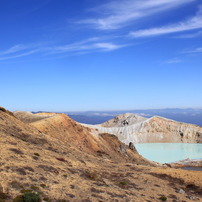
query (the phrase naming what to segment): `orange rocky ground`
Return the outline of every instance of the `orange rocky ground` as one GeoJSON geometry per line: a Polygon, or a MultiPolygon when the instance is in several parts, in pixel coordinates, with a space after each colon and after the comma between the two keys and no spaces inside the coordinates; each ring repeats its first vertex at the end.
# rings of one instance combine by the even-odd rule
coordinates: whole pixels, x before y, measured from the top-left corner
{"type": "Polygon", "coordinates": [[[81,201],[85,202],[104,201],[117,201],[152,202],[165,200],[168,201],[201,201],[202,180],[202,176],[201,172],[187,171],[164,167],[148,161],[133,151],[127,146],[120,142],[115,136],[107,134],[101,134],[96,136],[92,135],[90,129],[80,125],[72,120],[67,116],[63,114],[53,114],[42,119],[29,119],[29,123],[23,122],[24,118],[20,115],[15,117],[12,113],[0,107],[0,109],[0,201],[18,201],[14,198],[28,192],[38,192],[43,201],[81,201]]]}

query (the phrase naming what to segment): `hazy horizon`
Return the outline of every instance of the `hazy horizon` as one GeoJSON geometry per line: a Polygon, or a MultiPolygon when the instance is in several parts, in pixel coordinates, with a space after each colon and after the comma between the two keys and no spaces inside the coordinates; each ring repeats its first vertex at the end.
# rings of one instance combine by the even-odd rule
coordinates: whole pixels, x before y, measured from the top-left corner
{"type": "MultiPolygon", "coordinates": [[[[202,110],[202,107],[194,107],[196,108],[189,107],[179,108],[181,107],[168,108],[170,107],[166,107],[164,108],[143,108],[137,109],[139,108],[133,109],[114,109],[110,110],[106,109],[100,110],[93,109],[85,110],[63,110],[59,111],[55,110],[51,111],[41,109],[37,110],[31,110],[33,109],[28,110],[14,109],[9,109],[7,110],[14,111],[29,111],[34,113],[42,111],[45,112],[49,112],[62,113],[66,112],[65,113],[69,112],[67,113],[74,113],[79,112],[77,113],[94,112],[114,112],[121,111],[119,112],[124,111],[122,112],[127,111],[136,111],[153,110],[202,110]]],[[[4,107],[3,105],[2,107],[4,107]]]]}
{"type": "MultiPolygon", "coordinates": [[[[71,112],[73,111],[69,111],[57,112],[60,113],[64,113],[66,114],[76,121],[81,123],[92,124],[100,124],[113,118],[118,115],[127,113],[131,113],[148,118],[150,118],[154,116],[159,116],[170,119],[180,122],[188,123],[197,125],[202,127],[202,109],[196,109],[188,108],[184,109],[176,108],[169,108],[165,109],[145,109],[127,110],[99,111],[77,111],[71,112]]],[[[38,112],[33,112],[36,113],[38,112]]]]}

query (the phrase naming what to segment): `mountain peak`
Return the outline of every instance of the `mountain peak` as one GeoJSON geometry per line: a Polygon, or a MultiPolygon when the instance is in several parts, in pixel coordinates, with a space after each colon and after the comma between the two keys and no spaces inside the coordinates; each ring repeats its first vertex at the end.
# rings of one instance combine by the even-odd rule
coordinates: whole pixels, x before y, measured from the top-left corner
{"type": "Polygon", "coordinates": [[[130,113],[124,113],[126,114],[122,114],[118,115],[114,118],[108,121],[103,123],[103,124],[100,125],[103,127],[123,127],[135,124],[141,122],[145,120],[147,120],[147,118],[140,116],[136,114],[130,113]]]}

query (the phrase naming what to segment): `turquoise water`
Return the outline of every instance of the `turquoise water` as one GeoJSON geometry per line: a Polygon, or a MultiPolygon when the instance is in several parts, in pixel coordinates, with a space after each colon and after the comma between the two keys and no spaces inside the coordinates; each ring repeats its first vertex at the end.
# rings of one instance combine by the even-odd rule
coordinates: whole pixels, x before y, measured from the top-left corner
{"type": "Polygon", "coordinates": [[[155,161],[161,163],[168,163],[186,159],[188,158],[193,159],[202,159],[202,144],[198,144],[180,143],[145,143],[143,144],[135,144],[135,146],[139,153],[140,154],[144,157],[152,161],[155,161]]]}

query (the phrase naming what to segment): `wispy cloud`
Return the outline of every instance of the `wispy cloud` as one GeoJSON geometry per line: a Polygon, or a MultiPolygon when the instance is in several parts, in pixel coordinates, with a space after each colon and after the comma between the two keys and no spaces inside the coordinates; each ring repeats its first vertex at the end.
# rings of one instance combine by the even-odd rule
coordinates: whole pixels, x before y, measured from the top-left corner
{"type": "Polygon", "coordinates": [[[38,44],[28,44],[30,45],[18,44],[14,45],[11,47],[5,50],[1,51],[0,52],[0,58],[1,62],[3,60],[7,60],[23,57],[37,53],[42,52],[42,48],[43,49],[41,44],[37,43],[38,44]]]}
{"type": "Polygon", "coordinates": [[[45,45],[47,46],[37,44],[33,45],[15,45],[8,49],[0,52],[0,60],[8,60],[23,57],[34,54],[39,53],[43,58],[43,56],[52,55],[58,55],[63,56],[68,53],[69,55],[82,54],[89,54],[93,52],[103,52],[112,51],[123,48],[127,46],[129,46],[129,44],[123,44],[112,42],[110,42],[103,37],[102,38],[98,37],[91,37],[93,38],[88,38],[84,40],[77,42],[68,44],[64,44],[55,46],[45,45]]]}
{"type": "Polygon", "coordinates": [[[177,38],[194,38],[202,36],[202,31],[199,31],[195,33],[185,34],[175,37],[177,38]]]}
{"type": "Polygon", "coordinates": [[[12,55],[8,56],[0,57],[0,60],[6,60],[18,58],[26,56],[31,55],[40,51],[37,49],[36,50],[32,50],[27,52],[25,52],[21,54],[12,55]]]}
{"type": "Polygon", "coordinates": [[[100,49],[104,51],[110,51],[122,48],[128,45],[119,45],[111,43],[96,43],[92,45],[95,46],[93,47],[100,49]]]}
{"type": "Polygon", "coordinates": [[[101,38],[93,37],[95,38],[90,38],[82,41],[70,44],[60,46],[52,47],[49,48],[49,53],[52,54],[58,54],[70,52],[83,52],[87,51],[88,53],[96,51],[102,52],[105,51],[112,51],[128,46],[128,44],[119,44],[112,42],[111,42],[104,40],[101,38]]]}
{"type": "Polygon", "coordinates": [[[123,47],[127,45],[119,45],[112,43],[105,43],[101,42],[99,43],[83,44],[72,44],[56,47],[52,49],[54,53],[70,52],[77,51],[92,50],[96,50],[94,49],[101,51],[110,51],[122,48],[123,47]]]}
{"type": "Polygon", "coordinates": [[[78,23],[88,24],[93,26],[93,27],[98,29],[105,30],[116,29],[121,28],[137,20],[147,16],[150,16],[157,13],[183,5],[197,0],[143,0],[145,1],[139,0],[113,0],[111,2],[90,10],[100,14],[100,17],[96,18],[91,18],[79,21],[78,23]]]}
{"type": "Polygon", "coordinates": [[[200,47],[190,50],[183,51],[182,53],[187,54],[198,53],[202,53],[202,47],[200,47]]]}
{"type": "Polygon", "coordinates": [[[4,51],[2,51],[1,50],[0,55],[6,55],[18,52],[24,50],[28,49],[27,48],[27,47],[21,44],[16,44],[18,45],[15,45],[8,49],[4,51]]]}
{"type": "Polygon", "coordinates": [[[171,59],[164,61],[164,64],[172,64],[180,63],[184,62],[180,59],[178,58],[174,58],[172,59],[171,59]]]}
{"type": "Polygon", "coordinates": [[[135,31],[130,33],[129,35],[132,37],[147,37],[163,35],[167,34],[180,32],[193,30],[198,29],[202,29],[202,9],[200,9],[198,13],[193,17],[185,21],[179,23],[166,26],[153,28],[141,30],[135,31]]]}

